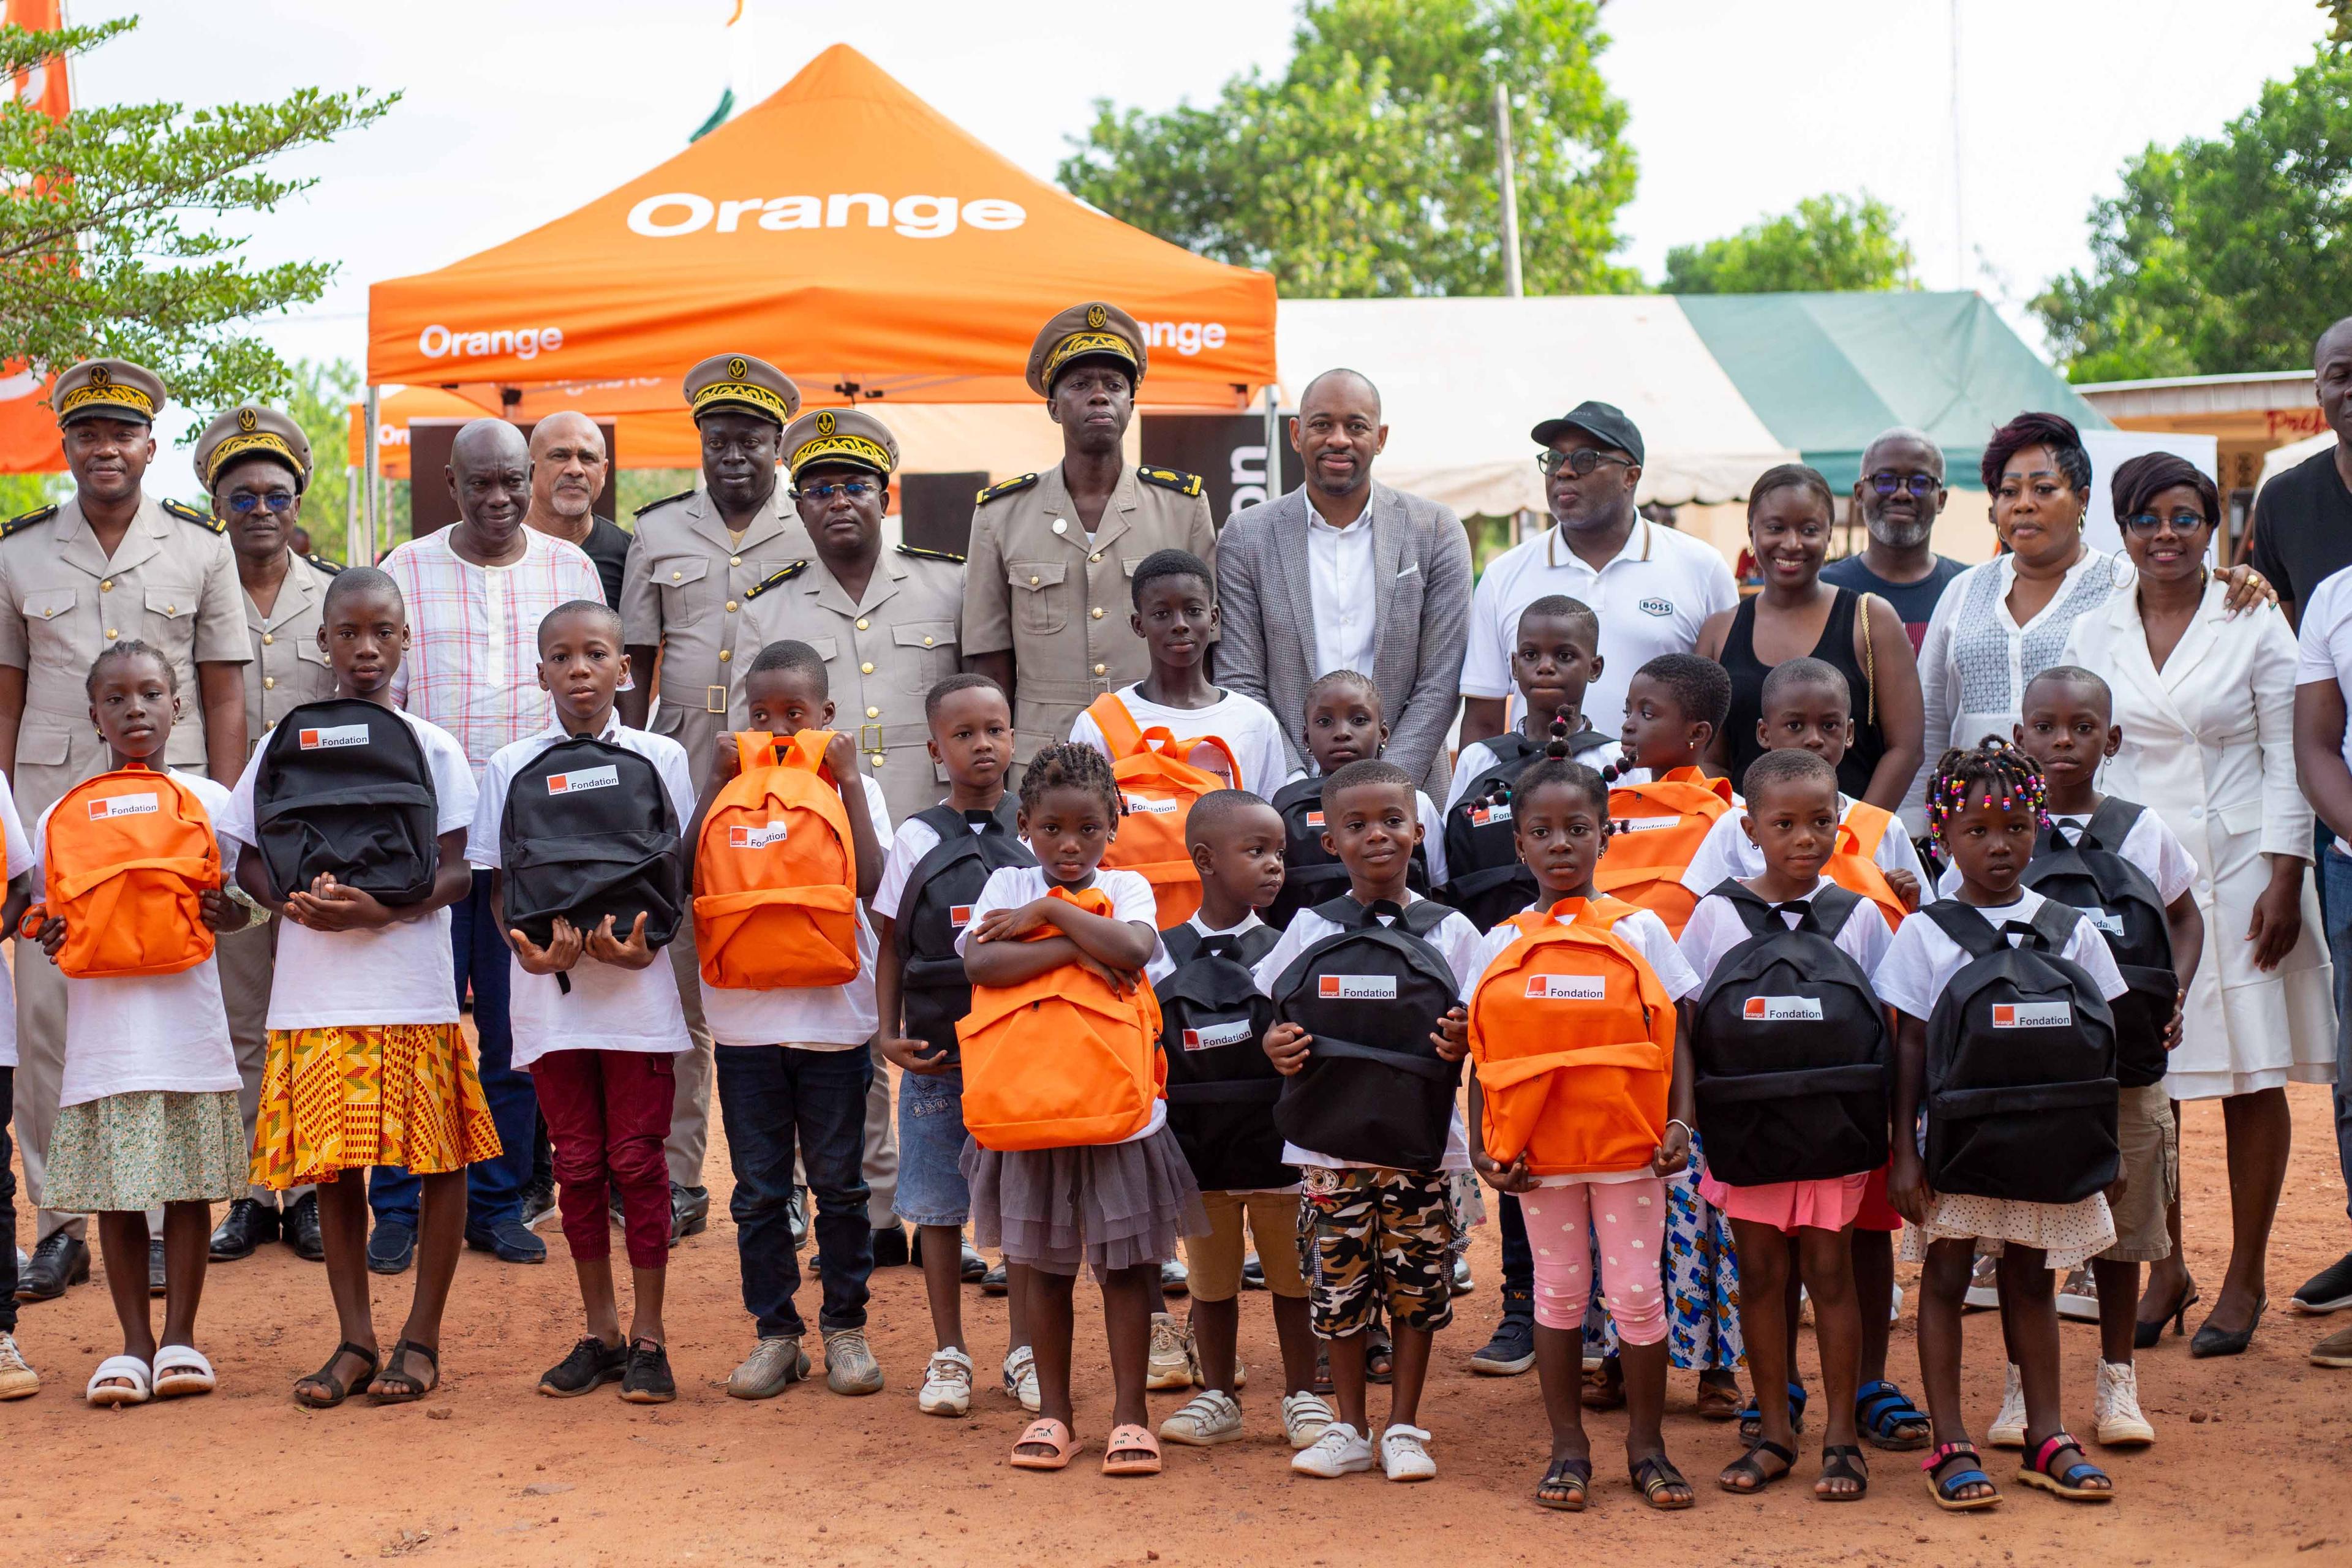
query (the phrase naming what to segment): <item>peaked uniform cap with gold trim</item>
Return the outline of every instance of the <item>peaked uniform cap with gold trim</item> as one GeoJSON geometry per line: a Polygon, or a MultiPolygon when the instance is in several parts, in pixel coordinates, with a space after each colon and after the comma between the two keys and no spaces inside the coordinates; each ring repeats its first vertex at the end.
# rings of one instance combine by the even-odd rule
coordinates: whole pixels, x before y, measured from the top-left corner
{"type": "Polygon", "coordinates": [[[312,468],[310,443],[299,426],[286,415],[261,405],[247,403],[221,412],[206,426],[194,447],[194,468],[200,483],[209,491],[214,489],[218,476],[240,458],[258,457],[273,459],[293,472],[298,495],[306,489],[312,468]]]}
{"type": "Polygon", "coordinates": [[[742,410],[771,419],[781,427],[790,423],[800,408],[801,394],[795,383],[773,365],[757,357],[739,353],[712,355],[688,370],[682,387],[692,415],[698,421],[706,414],[724,409],[742,410]]]}
{"type": "Polygon", "coordinates": [[[1123,363],[1139,382],[1147,369],[1145,334],[1129,313],[1105,302],[1094,301],[1068,307],[1047,322],[1034,342],[1026,364],[1026,383],[1040,397],[1050,396],[1055,377],[1079,360],[1100,357],[1123,363]]]}
{"type": "Polygon", "coordinates": [[[101,416],[151,424],[168,396],[164,383],[152,371],[119,359],[94,359],[79,363],[56,378],[50,402],[61,428],[84,417],[101,416]]]}
{"type": "Polygon", "coordinates": [[[879,418],[860,409],[820,409],[802,416],[788,426],[781,442],[786,468],[796,479],[804,468],[828,464],[846,464],[869,468],[887,479],[896,468],[900,454],[894,436],[879,418]]]}

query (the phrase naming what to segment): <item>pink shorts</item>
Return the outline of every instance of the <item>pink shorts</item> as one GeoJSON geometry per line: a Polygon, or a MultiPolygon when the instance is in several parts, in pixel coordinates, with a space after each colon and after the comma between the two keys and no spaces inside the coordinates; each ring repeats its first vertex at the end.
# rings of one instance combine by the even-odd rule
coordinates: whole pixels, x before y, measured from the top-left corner
{"type": "Polygon", "coordinates": [[[1711,1173],[1701,1173],[1699,1194],[1729,1218],[1767,1225],[1788,1234],[1801,1226],[1838,1231],[1853,1223],[1861,1207],[1869,1173],[1751,1186],[1730,1186],[1717,1181],[1711,1173]]]}

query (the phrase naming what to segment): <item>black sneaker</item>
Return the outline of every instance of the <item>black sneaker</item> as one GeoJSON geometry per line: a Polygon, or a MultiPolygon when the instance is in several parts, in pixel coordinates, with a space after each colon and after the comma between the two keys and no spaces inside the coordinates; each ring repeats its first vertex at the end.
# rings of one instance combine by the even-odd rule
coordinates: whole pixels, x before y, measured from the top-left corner
{"type": "Polygon", "coordinates": [[[249,1257],[267,1242],[277,1239],[279,1230],[278,1212],[251,1198],[239,1198],[233,1201],[226,1216],[211,1235],[207,1250],[210,1262],[236,1261],[249,1257]]]}
{"type": "Polygon", "coordinates": [[[622,1378],[632,1358],[626,1343],[607,1346],[593,1335],[582,1337],[562,1362],[543,1374],[538,1388],[541,1394],[566,1399],[586,1394],[604,1384],[622,1378]]]}
{"type": "Polygon", "coordinates": [[[383,1275],[395,1275],[404,1272],[413,1265],[415,1248],[415,1229],[412,1223],[392,1218],[377,1218],[371,1234],[367,1248],[367,1264],[372,1272],[383,1275]]]}
{"type": "Polygon", "coordinates": [[[557,1213],[556,1186],[551,1177],[543,1182],[535,1177],[523,1189],[520,1194],[520,1221],[525,1227],[534,1229],[557,1213]]]}
{"type": "Polygon", "coordinates": [[[2323,1314],[2352,1306],[2352,1253],[2348,1253],[2307,1280],[2295,1292],[2292,1302],[2297,1310],[2305,1313],[2323,1314]]]}
{"type": "Polygon", "coordinates": [[[1490,1376],[1514,1376],[1526,1373],[1535,1364],[1534,1327],[1531,1295],[1506,1291],[1504,1315],[1488,1343],[1471,1355],[1468,1364],[1474,1373],[1490,1376]]]}
{"type": "Polygon", "coordinates": [[[18,1301],[40,1301],[60,1298],[70,1285],[88,1282],[92,1264],[87,1244],[62,1228],[40,1241],[21,1270],[16,1293],[18,1301]]]}
{"type": "Polygon", "coordinates": [[[625,1401],[640,1404],[661,1404],[676,1400],[676,1385],[664,1346],[646,1341],[636,1341],[626,1346],[626,1370],[622,1381],[621,1396],[625,1401]]]}

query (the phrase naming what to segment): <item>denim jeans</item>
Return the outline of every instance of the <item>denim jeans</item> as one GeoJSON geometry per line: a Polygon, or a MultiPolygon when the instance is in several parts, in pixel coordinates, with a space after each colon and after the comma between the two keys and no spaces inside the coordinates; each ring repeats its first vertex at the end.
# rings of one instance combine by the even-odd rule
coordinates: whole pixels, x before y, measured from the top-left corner
{"type": "Polygon", "coordinates": [[[2352,1023],[2347,1023],[2347,1010],[2352,1008],[2352,858],[2328,847],[2318,851],[2324,921],[2334,972],[2338,1023],[2336,1047],[2336,1079],[2333,1090],[2333,1108],[2340,1171],[2347,1188],[2347,1214],[2352,1214],[2352,1023]]]}
{"type": "MultiPolygon", "coordinates": [[[[467,1170],[467,1234],[483,1235],[499,1221],[520,1220],[521,1192],[530,1174],[538,1104],[530,1073],[512,1068],[512,1036],[509,1022],[510,951],[491,913],[492,872],[477,868],[468,896],[450,907],[455,986],[461,1003],[471,982],[479,1079],[503,1151],[495,1158],[474,1163],[467,1170]]],[[[415,1226],[421,1184],[403,1167],[378,1166],[372,1173],[369,1201],[378,1222],[391,1220],[415,1226]]]]}
{"type": "Polygon", "coordinates": [[[788,1220],[796,1151],[814,1201],[814,1231],[822,1297],[818,1327],[825,1332],[865,1326],[874,1255],[863,1162],[866,1096],[874,1069],[865,1046],[826,1051],[782,1046],[735,1047],[715,1047],[717,1089],[736,1184],[729,1209],[737,1227],[744,1302],[762,1338],[802,1335],[806,1328],[793,1299],[802,1279],[788,1220]]]}

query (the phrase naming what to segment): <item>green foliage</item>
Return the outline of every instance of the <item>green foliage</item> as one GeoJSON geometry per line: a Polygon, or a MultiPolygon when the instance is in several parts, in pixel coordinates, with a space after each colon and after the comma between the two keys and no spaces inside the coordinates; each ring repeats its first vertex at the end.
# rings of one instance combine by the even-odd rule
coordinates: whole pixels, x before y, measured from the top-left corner
{"type": "Polygon", "coordinates": [[[697,469],[624,468],[615,476],[615,523],[633,531],[637,509],[697,487],[699,475],[697,469]]]}
{"type": "Polygon", "coordinates": [[[2189,138],[2171,149],[2150,145],[2125,164],[2121,195],[2095,203],[2090,217],[2093,266],[2055,278],[2033,307],[2045,325],[2053,354],[2075,382],[2307,368],[2315,336],[2352,303],[2352,51],[2323,44],[2315,58],[2286,82],[2266,82],[2256,103],[2211,138],[2189,138]]]}
{"type": "Polygon", "coordinates": [[[72,492],[70,477],[62,473],[0,474],[0,521],[64,499],[72,492]]]}
{"type": "MultiPolygon", "coordinates": [[[[334,268],[303,261],[257,268],[245,258],[246,241],[205,228],[201,216],[271,211],[315,182],[263,173],[269,160],[376,121],[399,96],[298,89],[280,102],[189,110],[173,103],[78,107],[60,123],[14,100],[0,103],[0,165],[17,184],[16,199],[0,203],[0,338],[10,354],[55,370],[96,354],[124,357],[157,371],[182,405],[205,411],[244,398],[282,396],[290,373],[264,342],[235,330],[241,320],[319,299],[334,268]]],[[[0,25],[0,72],[14,73],[54,57],[78,55],[133,29],[135,17],[45,33],[0,25]]]]}
{"type": "Polygon", "coordinates": [[[1669,249],[1662,290],[1668,293],[1745,293],[1822,290],[1882,290],[1915,288],[1913,250],[1899,234],[1900,216],[1883,202],[1865,194],[1856,198],[1828,194],[1801,200],[1792,212],[1761,220],[1729,237],[1669,249]]]}
{"type": "Polygon", "coordinates": [[[1607,89],[1595,60],[1607,41],[1593,0],[1302,0],[1292,59],[1277,79],[1252,71],[1227,80],[1214,105],[1148,115],[1098,100],[1097,121],[1057,171],[1063,187],[1103,210],[1207,257],[1273,270],[1286,297],[1499,294],[1505,279],[1492,93],[1498,76],[1510,89],[1521,252],[1528,293],[1615,291],[1637,287],[1635,274],[1608,259],[1621,247],[1616,215],[1634,192],[1635,159],[1622,140],[1627,110],[1607,89]]]}
{"type": "Polygon", "coordinates": [[[2352,44],[2352,0],[2318,0],[2318,7],[2330,20],[2329,41],[2337,45],[2352,44]]]}

